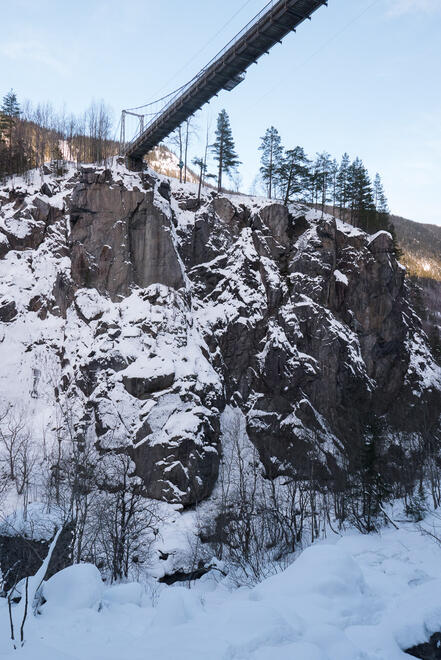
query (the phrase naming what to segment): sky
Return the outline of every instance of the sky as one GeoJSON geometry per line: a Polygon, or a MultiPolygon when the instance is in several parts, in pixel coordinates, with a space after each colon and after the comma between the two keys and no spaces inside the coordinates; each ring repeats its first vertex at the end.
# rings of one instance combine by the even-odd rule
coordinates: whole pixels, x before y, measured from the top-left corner
{"type": "MultiPolygon", "coordinates": [[[[218,112],[224,107],[228,112],[241,164],[242,191],[250,192],[259,169],[259,141],[268,126],[276,126],[287,149],[300,144],[310,156],[325,150],[339,159],[344,152],[361,157],[373,177],[378,170],[382,177],[392,212],[422,222],[441,224],[441,37],[441,0],[329,0],[329,6],[322,8],[248,70],[245,81],[231,92],[223,92],[195,116],[196,135],[191,146],[191,156],[201,155],[207,126],[213,133],[218,112]]],[[[92,100],[104,100],[112,109],[116,134],[121,110],[155,100],[187,82],[266,4],[264,0],[170,0],[166,2],[147,0],[37,0],[0,0],[2,39],[0,43],[0,96],[13,87],[20,101],[47,102],[71,112],[81,113],[92,100]]]]}

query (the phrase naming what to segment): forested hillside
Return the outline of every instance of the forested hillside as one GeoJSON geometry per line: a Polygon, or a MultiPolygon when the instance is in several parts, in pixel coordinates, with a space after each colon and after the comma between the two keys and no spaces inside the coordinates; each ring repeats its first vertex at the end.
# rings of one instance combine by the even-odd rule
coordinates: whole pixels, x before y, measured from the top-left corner
{"type": "Polygon", "coordinates": [[[15,93],[11,90],[4,98],[0,111],[0,179],[9,174],[20,174],[37,167],[41,167],[47,161],[53,160],[58,161],[98,162],[117,153],[117,143],[113,141],[111,113],[104,103],[92,103],[82,115],[78,116],[64,112],[56,112],[49,103],[36,105],[26,102],[21,106],[15,93]]]}
{"type": "Polygon", "coordinates": [[[403,253],[402,257],[402,261],[406,266],[410,275],[425,278],[441,281],[441,226],[434,225],[410,220],[392,214],[391,219],[395,227],[400,246],[403,253]]]}

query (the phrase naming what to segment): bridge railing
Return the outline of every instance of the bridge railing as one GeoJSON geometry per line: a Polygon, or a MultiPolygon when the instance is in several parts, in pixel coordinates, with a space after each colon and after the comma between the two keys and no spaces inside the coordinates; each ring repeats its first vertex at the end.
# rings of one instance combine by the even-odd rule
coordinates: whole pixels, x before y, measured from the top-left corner
{"type": "Polygon", "coordinates": [[[159,116],[161,115],[177,101],[182,96],[215,64],[220,61],[227,51],[231,49],[253,26],[259,22],[264,15],[270,11],[280,0],[270,0],[224,47],[210,61],[210,62],[201,69],[198,74],[182,87],[177,90],[175,94],[165,102],[163,106],[153,114],[149,113],[150,119],[145,123],[143,128],[138,130],[130,142],[125,145],[126,149],[140,137],[148,128],[152,126],[159,116]]]}

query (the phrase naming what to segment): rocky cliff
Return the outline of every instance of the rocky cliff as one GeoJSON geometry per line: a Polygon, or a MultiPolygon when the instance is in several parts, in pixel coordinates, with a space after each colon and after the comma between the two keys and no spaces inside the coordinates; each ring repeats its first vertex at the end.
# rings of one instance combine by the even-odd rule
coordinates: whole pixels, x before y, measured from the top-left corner
{"type": "Polygon", "coordinates": [[[24,407],[32,417],[35,437],[42,439],[44,429],[55,429],[58,410],[68,411],[76,438],[91,438],[99,452],[128,451],[149,496],[187,506],[209,495],[216,480],[221,452],[220,415],[227,404],[240,408],[246,417],[247,431],[269,475],[299,471],[312,456],[323,476],[342,469],[344,456],[372,417],[379,418],[397,462],[407,456],[414,436],[436,425],[441,413],[441,371],[432,359],[420,321],[409,304],[404,268],[394,259],[391,237],[383,231],[372,237],[339,221],[300,205],[284,206],[276,202],[237,195],[225,196],[206,191],[198,204],[195,185],[182,186],[150,171],[134,175],[117,162],[108,167],[71,168],[58,178],[48,169],[24,179],[13,179],[0,189],[0,387],[2,399],[24,407]]]}

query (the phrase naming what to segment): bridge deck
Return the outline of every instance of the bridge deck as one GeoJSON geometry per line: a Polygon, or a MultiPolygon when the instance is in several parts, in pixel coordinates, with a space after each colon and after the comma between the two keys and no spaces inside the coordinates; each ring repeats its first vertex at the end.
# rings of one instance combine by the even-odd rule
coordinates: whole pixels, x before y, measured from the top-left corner
{"type": "Polygon", "coordinates": [[[141,160],[144,155],[157,145],[184,121],[241,74],[252,64],[304,21],[321,6],[327,4],[327,0],[273,0],[199,73],[197,77],[175,95],[132,142],[127,145],[125,153],[129,160],[136,162],[141,160]]]}

